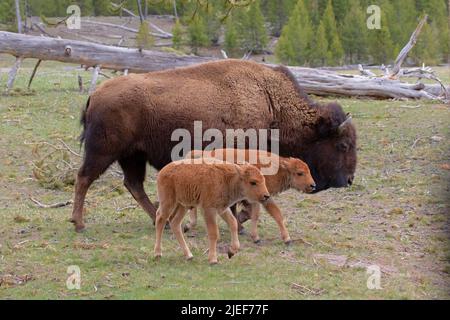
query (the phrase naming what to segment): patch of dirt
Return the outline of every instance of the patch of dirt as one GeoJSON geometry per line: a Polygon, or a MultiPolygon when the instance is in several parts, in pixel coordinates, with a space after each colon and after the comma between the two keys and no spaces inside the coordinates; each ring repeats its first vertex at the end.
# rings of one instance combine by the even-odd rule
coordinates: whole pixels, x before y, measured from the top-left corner
{"type": "Polygon", "coordinates": [[[382,272],[387,274],[391,274],[398,273],[398,269],[396,267],[383,265],[377,262],[371,262],[362,260],[350,259],[346,255],[324,254],[313,254],[314,259],[325,260],[328,264],[340,267],[361,268],[367,268],[371,266],[375,266],[379,267],[382,272]]]}
{"type": "Polygon", "coordinates": [[[6,274],[4,275],[0,275],[0,287],[10,287],[19,285],[23,285],[29,281],[33,280],[33,276],[29,274],[22,275],[6,274]]]}

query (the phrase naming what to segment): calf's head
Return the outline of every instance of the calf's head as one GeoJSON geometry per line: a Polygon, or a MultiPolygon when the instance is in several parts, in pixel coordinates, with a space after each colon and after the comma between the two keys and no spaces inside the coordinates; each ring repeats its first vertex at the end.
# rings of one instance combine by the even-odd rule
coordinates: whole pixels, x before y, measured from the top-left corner
{"type": "Polygon", "coordinates": [[[331,188],[347,187],[353,183],[357,160],[356,147],[356,131],[349,114],[346,115],[338,104],[333,103],[325,106],[318,107],[319,113],[319,117],[315,129],[315,138],[306,147],[302,157],[308,165],[316,184],[315,192],[331,188]]]}
{"type": "Polygon", "coordinates": [[[296,158],[290,158],[288,159],[282,159],[280,162],[280,167],[288,171],[290,179],[290,186],[295,189],[299,191],[310,193],[314,191],[316,187],[315,182],[306,163],[296,158]]]}
{"type": "Polygon", "coordinates": [[[240,178],[241,188],[244,197],[250,201],[259,202],[263,202],[269,199],[270,195],[265,184],[265,179],[259,170],[259,169],[252,165],[245,164],[243,165],[237,165],[238,170],[240,178]]]}

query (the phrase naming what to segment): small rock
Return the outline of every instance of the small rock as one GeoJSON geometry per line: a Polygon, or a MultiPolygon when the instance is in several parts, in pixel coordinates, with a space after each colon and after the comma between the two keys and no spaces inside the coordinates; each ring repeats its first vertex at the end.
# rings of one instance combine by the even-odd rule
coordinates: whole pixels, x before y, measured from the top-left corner
{"type": "Polygon", "coordinates": [[[431,137],[431,140],[435,142],[439,142],[443,140],[444,138],[441,136],[435,135],[431,137]]]}

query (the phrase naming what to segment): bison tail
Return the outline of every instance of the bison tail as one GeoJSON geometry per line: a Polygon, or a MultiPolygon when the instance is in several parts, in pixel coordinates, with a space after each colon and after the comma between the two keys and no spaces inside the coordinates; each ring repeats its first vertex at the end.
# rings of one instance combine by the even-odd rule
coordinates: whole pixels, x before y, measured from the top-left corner
{"type": "Polygon", "coordinates": [[[86,103],[86,107],[82,111],[80,119],[80,123],[83,127],[83,130],[79,138],[79,140],[81,145],[83,144],[85,140],[86,128],[86,116],[87,110],[89,106],[90,101],[90,97],[89,97],[86,103]]]}

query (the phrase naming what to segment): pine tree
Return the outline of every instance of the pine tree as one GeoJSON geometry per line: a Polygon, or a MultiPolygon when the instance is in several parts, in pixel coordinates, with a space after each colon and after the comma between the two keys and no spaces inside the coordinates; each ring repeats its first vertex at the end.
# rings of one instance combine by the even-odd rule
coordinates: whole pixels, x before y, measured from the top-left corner
{"type": "Polygon", "coordinates": [[[172,29],[172,36],[173,34],[172,41],[172,45],[174,49],[180,49],[183,39],[183,33],[182,26],[178,18],[172,29]]]}
{"type": "Polygon", "coordinates": [[[361,60],[366,59],[367,49],[367,34],[366,17],[362,9],[358,0],[350,0],[349,4],[351,9],[347,13],[344,19],[342,30],[342,43],[346,54],[350,63],[362,62],[361,60]]]}
{"type": "Polygon", "coordinates": [[[196,15],[191,21],[188,28],[188,40],[194,54],[197,54],[199,48],[208,45],[208,39],[206,27],[204,23],[203,19],[200,15],[196,15]]]}
{"type": "Polygon", "coordinates": [[[438,30],[434,21],[431,25],[427,23],[423,27],[421,33],[415,46],[410,52],[409,56],[413,58],[418,65],[422,65],[422,63],[429,65],[434,65],[440,62],[439,55],[439,44],[435,41],[438,37],[438,30]]]}
{"type": "Polygon", "coordinates": [[[81,14],[84,16],[89,16],[93,15],[94,9],[92,0],[79,0],[81,1],[77,1],[77,3],[80,7],[81,11],[81,14]]]}
{"type": "Polygon", "coordinates": [[[333,6],[331,0],[328,0],[322,19],[324,25],[327,38],[327,42],[329,43],[329,49],[327,63],[330,65],[336,65],[341,64],[344,56],[344,53],[337,29],[337,26],[333,9],[333,6]]]}
{"type": "Polygon", "coordinates": [[[15,7],[14,0],[0,0],[0,28],[4,28],[8,31],[17,31],[17,26],[15,22],[16,17],[15,14],[15,7]]]}
{"type": "Polygon", "coordinates": [[[414,31],[416,27],[418,22],[418,18],[419,14],[416,10],[416,5],[415,0],[403,0],[401,1],[393,1],[393,10],[395,14],[395,21],[390,21],[390,26],[392,37],[393,42],[400,47],[402,47],[408,42],[412,32],[414,31]]]}
{"type": "Polygon", "coordinates": [[[352,0],[336,0],[332,2],[333,6],[333,10],[336,18],[336,20],[338,26],[342,26],[349,11],[353,8],[354,4],[352,0]]]}
{"type": "Polygon", "coordinates": [[[283,29],[275,50],[276,56],[282,63],[290,65],[302,65],[306,64],[309,58],[312,35],[311,23],[308,12],[305,6],[304,0],[298,0],[298,1],[290,17],[288,22],[283,29]]]}
{"type": "Polygon", "coordinates": [[[387,23],[384,15],[382,15],[381,29],[368,30],[369,44],[369,53],[372,58],[373,63],[380,64],[387,64],[394,59],[394,45],[392,41],[391,36],[389,29],[389,25],[387,23]]]}
{"type": "MultiPolygon", "coordinates": [[[[221,17],[220,12],[222,4],[217,0],[209,0],[207,5],[200,7],[197,11],[197,15],[201,16],[206,29],[206,34],[210,43],[217,44],[219,40],[221,29],[221,17]]],[[[190,16],[192,17],[193,12],[190,16]]],[[[195,10],[195,7],[192,9],[195,10]]]]}
{"type": "MultiPolygon", "coordinates": [[[[97,16],[109,16],[111,13],[109,9],[110,3],[110,1],[108,0],[92,0],[93,2],[94,15],[97,16]]],[[[135,3],[135,1],[132,1],[130,2],[135,3]]]]}
{"type": "Polygon", "coordinates": [[[239,45],[240,49],[246,51],[250,51],[256,53],[263,51],[267,45],[268,41],[267,32],[265,26],[265,21],[260,9],[260,4],[258,0],[251,4],[248,8],[244,8],[237,13],[235,19],[239,45]]]}
{"type": "Polygon", "coordinates": [[[235,25],[233,19],[233,17],[228,17],[228,18],[225,29],[225,33],[224,46],[225,50],[230,57],[232,57],[237,53],[238,45],[238,37],[235,25]]]}
{"type": "Polygon", "coordinates": [[[450,35],[449,24],[449,11],[446,5],[446,0],[427,0],[422,4],[424,13],[428,14],[429,18],[429,22],[431,26],[431,29],[434,29],[435,42],[437,43],[437,47],[435,55],[436,60],[441,60],[447,56],[450,52],[450,43],[449,39],[450,35]]]}
{"type": "Polygon", "coordinates": [[[149,49],[153,46],[154,42],[154,38],[149,34],[149,28],[148,23],[144,21],[144,22],[140,24],[139,30],[137,35],[136,38],[136,43],[138,48],[143,49],[149,49]]]}
{"type": "Polygon", "coordinates": [[[313,66],[322,66],[326,63],[328,56],[328,44],[323,21],[322,21],[316,31],[314,41],[312,42],[311,53],[310,64],[313,66]]]}
{"type": "Polygon", "coordinates": [[[295,0],[280,0],[276,1],[270,0],[266,2],[266,7],[265,9],[267,20],[270,24],[270,30],[272,35],[278,37],[280,36],[282,28],[288,20],[289,15],[292,11],[292,10],[295,5],[295,0]]]}

